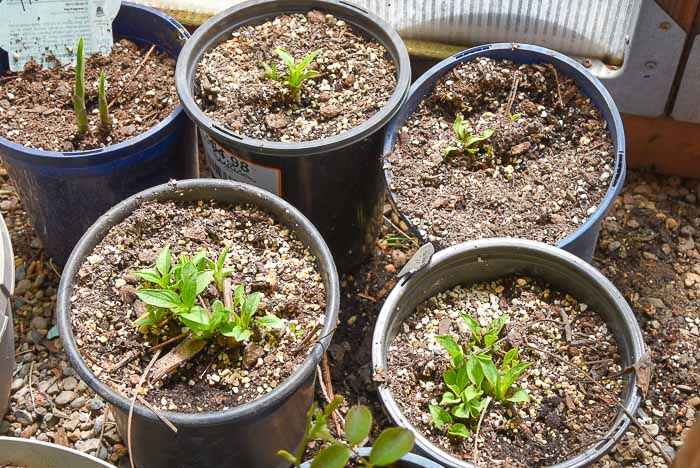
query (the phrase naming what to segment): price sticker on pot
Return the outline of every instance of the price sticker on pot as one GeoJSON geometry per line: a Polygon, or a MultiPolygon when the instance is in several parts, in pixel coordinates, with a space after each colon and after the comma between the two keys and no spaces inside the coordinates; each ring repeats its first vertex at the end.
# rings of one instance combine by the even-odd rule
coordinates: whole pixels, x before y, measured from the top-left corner
{"type": "Polygon", "coordinates": [[[75,64],[78,40],[83,37],[86,56],[97,53],[105,55],[110,54],[113,43],[112,23],[121,6],[121,0],[0,0],[0,47],[8,53],[10,71],[21,71],[29,61],[33,61],[43,68],[50,68],[60,65],[75,64]]]}
{"type": "Polygon", "coordinates": [[[282,196],[281,181],[281,170],[277,168],[257,164],[237,156],[230,151],[220,145],[204,132],[201,132],[203,145],[212,174],[215,178],[224,179],[250,184],[272,193],[278,196],[282,196]]]}

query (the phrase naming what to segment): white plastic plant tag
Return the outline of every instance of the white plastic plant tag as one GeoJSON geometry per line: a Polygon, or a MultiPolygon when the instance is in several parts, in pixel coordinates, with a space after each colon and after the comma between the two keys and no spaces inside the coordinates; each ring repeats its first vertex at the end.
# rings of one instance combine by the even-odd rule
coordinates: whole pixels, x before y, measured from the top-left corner
{"type": "Polygon", "coordinates": [[[10,71],[21,71],[27,62],[33,60],[43,68],[51,68],[61,64],[76,64],[76,50],[79,39],[84,38],[85,56],[97,53],[105,55],[110,54],[113,43],[112,23],[121,6],[121,0],[0,0],[0,47],[8,52],[10,71]]]}

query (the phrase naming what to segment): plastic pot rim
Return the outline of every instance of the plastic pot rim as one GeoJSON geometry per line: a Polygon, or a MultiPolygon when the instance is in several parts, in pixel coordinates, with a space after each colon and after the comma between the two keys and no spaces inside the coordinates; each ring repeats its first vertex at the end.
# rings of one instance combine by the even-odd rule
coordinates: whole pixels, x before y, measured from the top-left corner
{"type": "Polygon", "coordinates": [[[409,95],[411,76],[410,60],[407,48],[396,31],[378,16],[344,0],[290,0],[283,2],[279,0],[249,0],[231,7],[211,18],[196,30],[183,48],[179,56],[175,74],[177,91],[185,111],[201,130],[214,135],[214,139],[241,147],[251,152],[275,156],[294,157],[331,152],[368,137],[387,125],[399,111],[409,95]],[[330,9],[347,11],[347,16],[334,11],[335,15],[359,29],[367,36],[382,44],[395,61],[397,72],[397,82],[393,93],[381,109],[359,125],[337,135],[312,141],[288,143],[250,138],[227,129],[207,116],[193,98],[193,89],[197,65],[210,46],[218,45],[223,37],[243,25],[288,13],[308,12],[313,9],[330,9]],[[388,36],[386,41],[366,29],[356,20],[348,19],[349,16],[361,17],[365,23],[372,23],[388,36]],[[206,36],[210,30],[228,21],[230,16],[243,16],[249,13],[244,19],[233,21],[234,25],[225,27],[212,38],[206,36]],[[261,14],[256,12],[258,5],[277,4],[273,11],[261,14]],[[396,49],[397,57],[393,57],[391,49],[396,49]]]}
{"type": "MultiPolygon", "coordinates": [[[[90,157],[102,153],[122,150],[136,144],[138,144],[161,133],[177,119],[184,111],[182,103],[178,103],[177,107],[167,116],[157,124],[146,131],[124,141],[116,144],[94,149],[68,152],[52,151],[27,147],[0,136],[0,146],[5,146],[10,147],[14,151],[26,153],[36,158],[44,158],[48,160],[60,159],[77,160],[84,157],[90,157]]],[[[164,13],[154,8],[126,1],[122,1],[121,8],[130,8],[139,10],[159,17],[171,23],[173,27],[178,29],[185,39],[189,38],[190,34],[181,24],[171,17],[164,13]]],[[[174,60],[178,57],[172,57],[174,60]]]]}
{"type": "MultiPolygon", "coordinates": [[[[598,286],[598,293],[605,296],[618,306],[617,312],[625,326],[624,334],[628,334],[631,339],[630,354],[634,362],[639,360],[645,352],[644,340],[634,313],[620,292],[602,273],[584,260],[571,253],[550,245],[530,240],[511,238],[491,238],[466,242],[446,248],[434,254],[427,266],[417,272],[406,282],[401,281],[394,287],[383,305],[375,326],[372,341],[372,364],[375,375],[385,375],[387,364],[387,353],[385,349],[392,344],[384,339],[388,334],[401,299],[409,290],[425,276],[430,274],[441,265],[465,254],[486,253],[492,249],[507,248],[514,252],[526,252],[559,262],[566,262],[578,275],[585,276],[598,286]]],[[[625,411],[635,414],[642,400],[641,393],[636,384],[637,380],[636,373],[631,373],[629,385],[634,389],[623,400],[619,400],[626,410],[620,409],[603,439],[550,468],[579,468],[588,465],[605,454],[617,443],[627,430],[631,422],[625,411]]],[[[387,386],[380,384],[378,392],[382,406],[395,423],[414,432],[416,439],[416,447],[427,456],[445,463],[465,468],[474,468],[471,463],[457,458],[434,444],[405,417],[387,386]]]]}
{"type": "MultiPolygon", "coordinates": [[[[59,287],[57,301],[57,316],[61,340],[71,363],[81,377],[97,393],[119,409],[127,413],[131,405],[130,399],[103,383],[88,366],[79,351],[72,330],[70,299],[78,270],[93,250],[92,243],[95,238],[102,239],[111,228],[129,216],[134,209],[146,201],[177,199],[178,195],[191,189],[210,189],[212,193],[231,192],[239,194],[249,194],[262,201],[259,206],[277,218],[283,212],[289,221],[282,223],[295,231],[305,231],[312,241],[306,245],[318,251],[316,255],[320,271],[327,273],[325,320],[317,342],[299,367],[286,379],[270,392],[256,399],[226,410],[195,413],[186,413],[162,411],[163,415],[177,427],[215,426],[237,420],[244,422],[269,408],[276,408],[284,402],[308,379],[313,377],[318,363],[330,343],[337,320],[340,296],[338,275],[330,251],[314,226],[294,207],[280,198],[264,190],[242,183],[216,179],[192,179],[183,181],[174,181],[147,189],[126,199],[115,206],[97,220],[82,237],[72,252],[66,264],[59,287]]],[[[156,415],[137,401],[134,407],[134,414],[152,421],[160,421],[156,415]]]]}
{"type": "Polygon", "coordinates": [[[39,446],[53,450],[60,453],[64,453],[79,457],[98,465],[107,468],[113,468],[113,465],[109,464],[106,462],[95,457],[71,448],[47,442],[43,442],[35,439],[29,439],[13,437],[0,436],[0,448],[2,448],[5,443],[16,444],[20,444],[35,447],[39,446]]]}
{"type": "Polygon", "coordinates": [[[14,257],[11,239],[3,216],[0,214],[0,246],[3,263],[0,267],[2,276],[0,279],[0,286],[5,287],[5,291],[0,290],[0,295],[4,295],[6,291],[10,296],[5,298],[6,304],[4,310],[0,310],[0,342],[2,341],[7,327],[12,326],[11,297],[14,292],[15,284],[15,278],[14,257]]]}
{"type": "MultiPolygon", "coordinates": [[[[619,111],[612,97],[603,84],[582,65],[573,59],[565,55],[548,48],[529,44],[515,43],[494,43],[475,47],[462,51],[447,58],[432,67],[414,82],[409,92],[409,98],[420,91],[422,87],[429,86],[427,93],[421,96],[420,102],[431,92],[433,84],[426,84],[436,75],[443,76],[459,65],[481,56],[480,52],[491,50],[509,50],[515,53],[520,50],[539,53],[549,58],[555,62],[562,62],[574,68],[585,76],[603,97],[611,112],[612,119],[619,130],[611,139],[615,148],[614,165],[608,188],[604,196],[597,205],[594,213],[587,217],[585,222],[556,243],[557,247],[564,248],[573,242],[601,221],[610,206],[619,193],[623,185],[626,172],[626,155],[624,129],[619,111]]],[[[385,164],[384,173],[390,202],[401,218],[407,225],[412,233],[425,243],[429,241],[427,234],[423,235],[418,228],[398,206],[395,193],[391,188],[392,177],[390,164],[385,164]]],[[[384,162],[390,156],[395,146],[393,135],[400,131],[406,121],[399,122],[399,115],[391,121],[385,140],[383,157],[384,162]]],[[[595,108],[599,107],[594,103],[595,108]]]]}
{"type": "MultiPolygon", "coordinates": [[[[400,461],[411,463],[417,467],[428,468],[445,468],[433,461],[422,456],[410,452],[400,458],[400,461]]],[[[362,457],[366,457],[370,455],[372,447],[371,446],[367,447],[361,447],[353,450],[362,457]]],[[[310,461],[307,461],[302,464],[302,468],[310,468],[310,461]]]]}

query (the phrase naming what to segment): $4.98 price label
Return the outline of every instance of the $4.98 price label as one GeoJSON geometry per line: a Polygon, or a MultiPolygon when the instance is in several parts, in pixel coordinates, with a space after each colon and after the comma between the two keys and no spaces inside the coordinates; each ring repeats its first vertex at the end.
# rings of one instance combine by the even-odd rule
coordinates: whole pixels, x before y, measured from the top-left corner
{"type": "Polygon", "coordinates": [[[220,145],[204,132],[199,132],[201,133],[203,145],[209,162],[212,174],[215,178],[231,180],[249,184],[268,191],[278,196],[282,196],[282,191],[281,186],[282,182],[280,169],[256,164],[238,157],[231,152],[220,145]]]}

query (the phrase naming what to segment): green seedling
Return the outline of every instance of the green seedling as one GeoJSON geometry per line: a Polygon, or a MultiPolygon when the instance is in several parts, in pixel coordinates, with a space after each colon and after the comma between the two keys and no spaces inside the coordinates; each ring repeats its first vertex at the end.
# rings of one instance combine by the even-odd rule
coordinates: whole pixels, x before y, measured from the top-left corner
{"type": "MultiPolygon", "coordinates": [[[[78,44],[76,62],[76,74],[73,97],[73,108],[76,119],[77,133],[82,136],[86,134],[88,130],[88,117],[86,105],[85,84],[86,79],[84,49],[84,39],[81,37],[78,44]]],[[[111,131],[112,125],[112,120],[109,114],[109,108],[106,96],[106,80],[104,71],[101,71],[98,86],[98,108],[100,119],[100,127],[103,132],[107,134],[111,131]]]]}
{"type": "Polygon", "coordinates": [[[99,80],[98,91],[98,102],[100,121],[101,128],[103,132],[107,133],[111,130],[112,126],[112,120],[109,114],[109,110],[106,95],[106,90],[105,75],[104,71],[101,71],[99,80]]]}
{"type": "Polygon", "coordinates": [[[513,113],[515,114],[510,114],[510,117],[511,121],[516,122],[518,121],[522,118],[522,114],[520,113],[513,113]]]}
{"type": "Polygon", "coordinates": [[[490,138],[494,134],[494,129],[488,128],[481,134],[473,134],[468,122],[464,120],[462,114],[457,114],[456,118],[453,124],[453,129],[456,139],[453,145],[447,147],[444,152],[444,158],[466,154],[473,156],[481,152],[485,153],[487,157],[491,157],[493,149],[490,145],[484,145],[484,142],[490,138]]]}
{"type": "Polygon", "coordinates": [[[287,69],[286,73],[280,73],[275,64],[271,65],[267,63],[262,64],[266,73],[265,75],[268,79],[280,82],[286,86],[291,99],[296,102],[300,99],[302,85],[304,81],[320,73],[315,70],[307,70],[307,68],[320,52],[320,50],[316,50],[308,54],[298,63],[291,54],[286,50],[282,48],[278,48],[274,51],[284,63],[287,69]]]}
{"type": "MultiPolygon", "coordinates": [[[[285,450],[279,450],[278,455],[290,462],[296,468],[300,468],[306,451],[310,442],[321,441],[326,444],[315,456],[311,461],[311,468],[343,468],[347,466],[355,449],[366,443],[369,437],[372,425],[372,413],[366,406],[358,405],[351,407],[346,416],[343,434],[341,439],[335,438],[327,426],[333,412],[338,409],[344,400],[342,396],[336,396],[322,411],[315,402],[306,416],[306,431],[301,445],[295,455],[285,450]]],[[[382,467],[394,464],[413,448],[414,442],[414,436],[412,432],[406,429],[395,427],[383,430],[372,445],[372,449],[368,458],[363,457],[356,454],[356,460],[359,466],[367,468],[382,467]]]]}
{"type": "Polygon", "coordinates": [[[152,287],[143,287],[137,290],[137,297],[147,305],[147,313],[137,319],[133,324],[145,333],[157,329],[171,318],[177,319],[183,328],[195,338],[208,340],[220,336],[233,338],[238,342],[244,342],[250,339],[255,328],[282,329],[286,326],[283,321],[274,315],[257,316],[262,295],[258,292],[246,296],[244,286],[240,285],[235,288],[231,300],[232,308],[227,308],[220,299],[214,301],[210,311],[201,295],[214,280],[222,280],[232,271],[223,267],[228,247],[219,257],[216,263],[206,257],[206,252],[200,252],[191,257],[182,254],[176,262],[172,261],[170,246],[166,245],[159,253],[156,259],[155,268],[132,272],[136,276],[141,278],[152,287]]]}
{"type": "Polygon", "coordinates": [[[434,426],[441,430],[446,429],[448,434],[455,437],[466,438],[471,437],[471,431],[491,399],[514,404],[530,401],[526,390],[513,386],[518,379],[533,363],[519,361],[519,348],[513,348],[506,352],[500,363],[496,363],[500,349],[497,343],[508,319],[507,315],[501,316],[491,322],[486,328],[482,328],[477,321],[467,314],[461,314],[471,333],[466,352],[462,345],[449,335],[435,336],[436,341],[450,354],[450,368],[443,372],[443,380],[447,388],[438,405],[428,405],[434,426]]]}
{"type": "Polygon", "coordinates": [[[408,247],[411,243],[411,239],[407,237],[403,236],[386,236],[382,241],[386,247],[401,249],[408,247]]]}
{"type": "Polygon", "coordinates": [[[85,73],[84,50],[84,41],[81,36],[77,48],[77,52],[76,73],[73,98],[73,106],[76,119],[77,130],[78,134],[83,135],[88,131],[88,119],[85,101],[85,73]]]}
{"type": "Polygon", "coordinates": [[[223,293],[223,279],[235,270],[229,268],[225,268],[225,261],[232,245],[227,245],[215,262],[207,259],[210,267],[213,272],[213,276],[216,286],[219,291],[223,293]]]}

